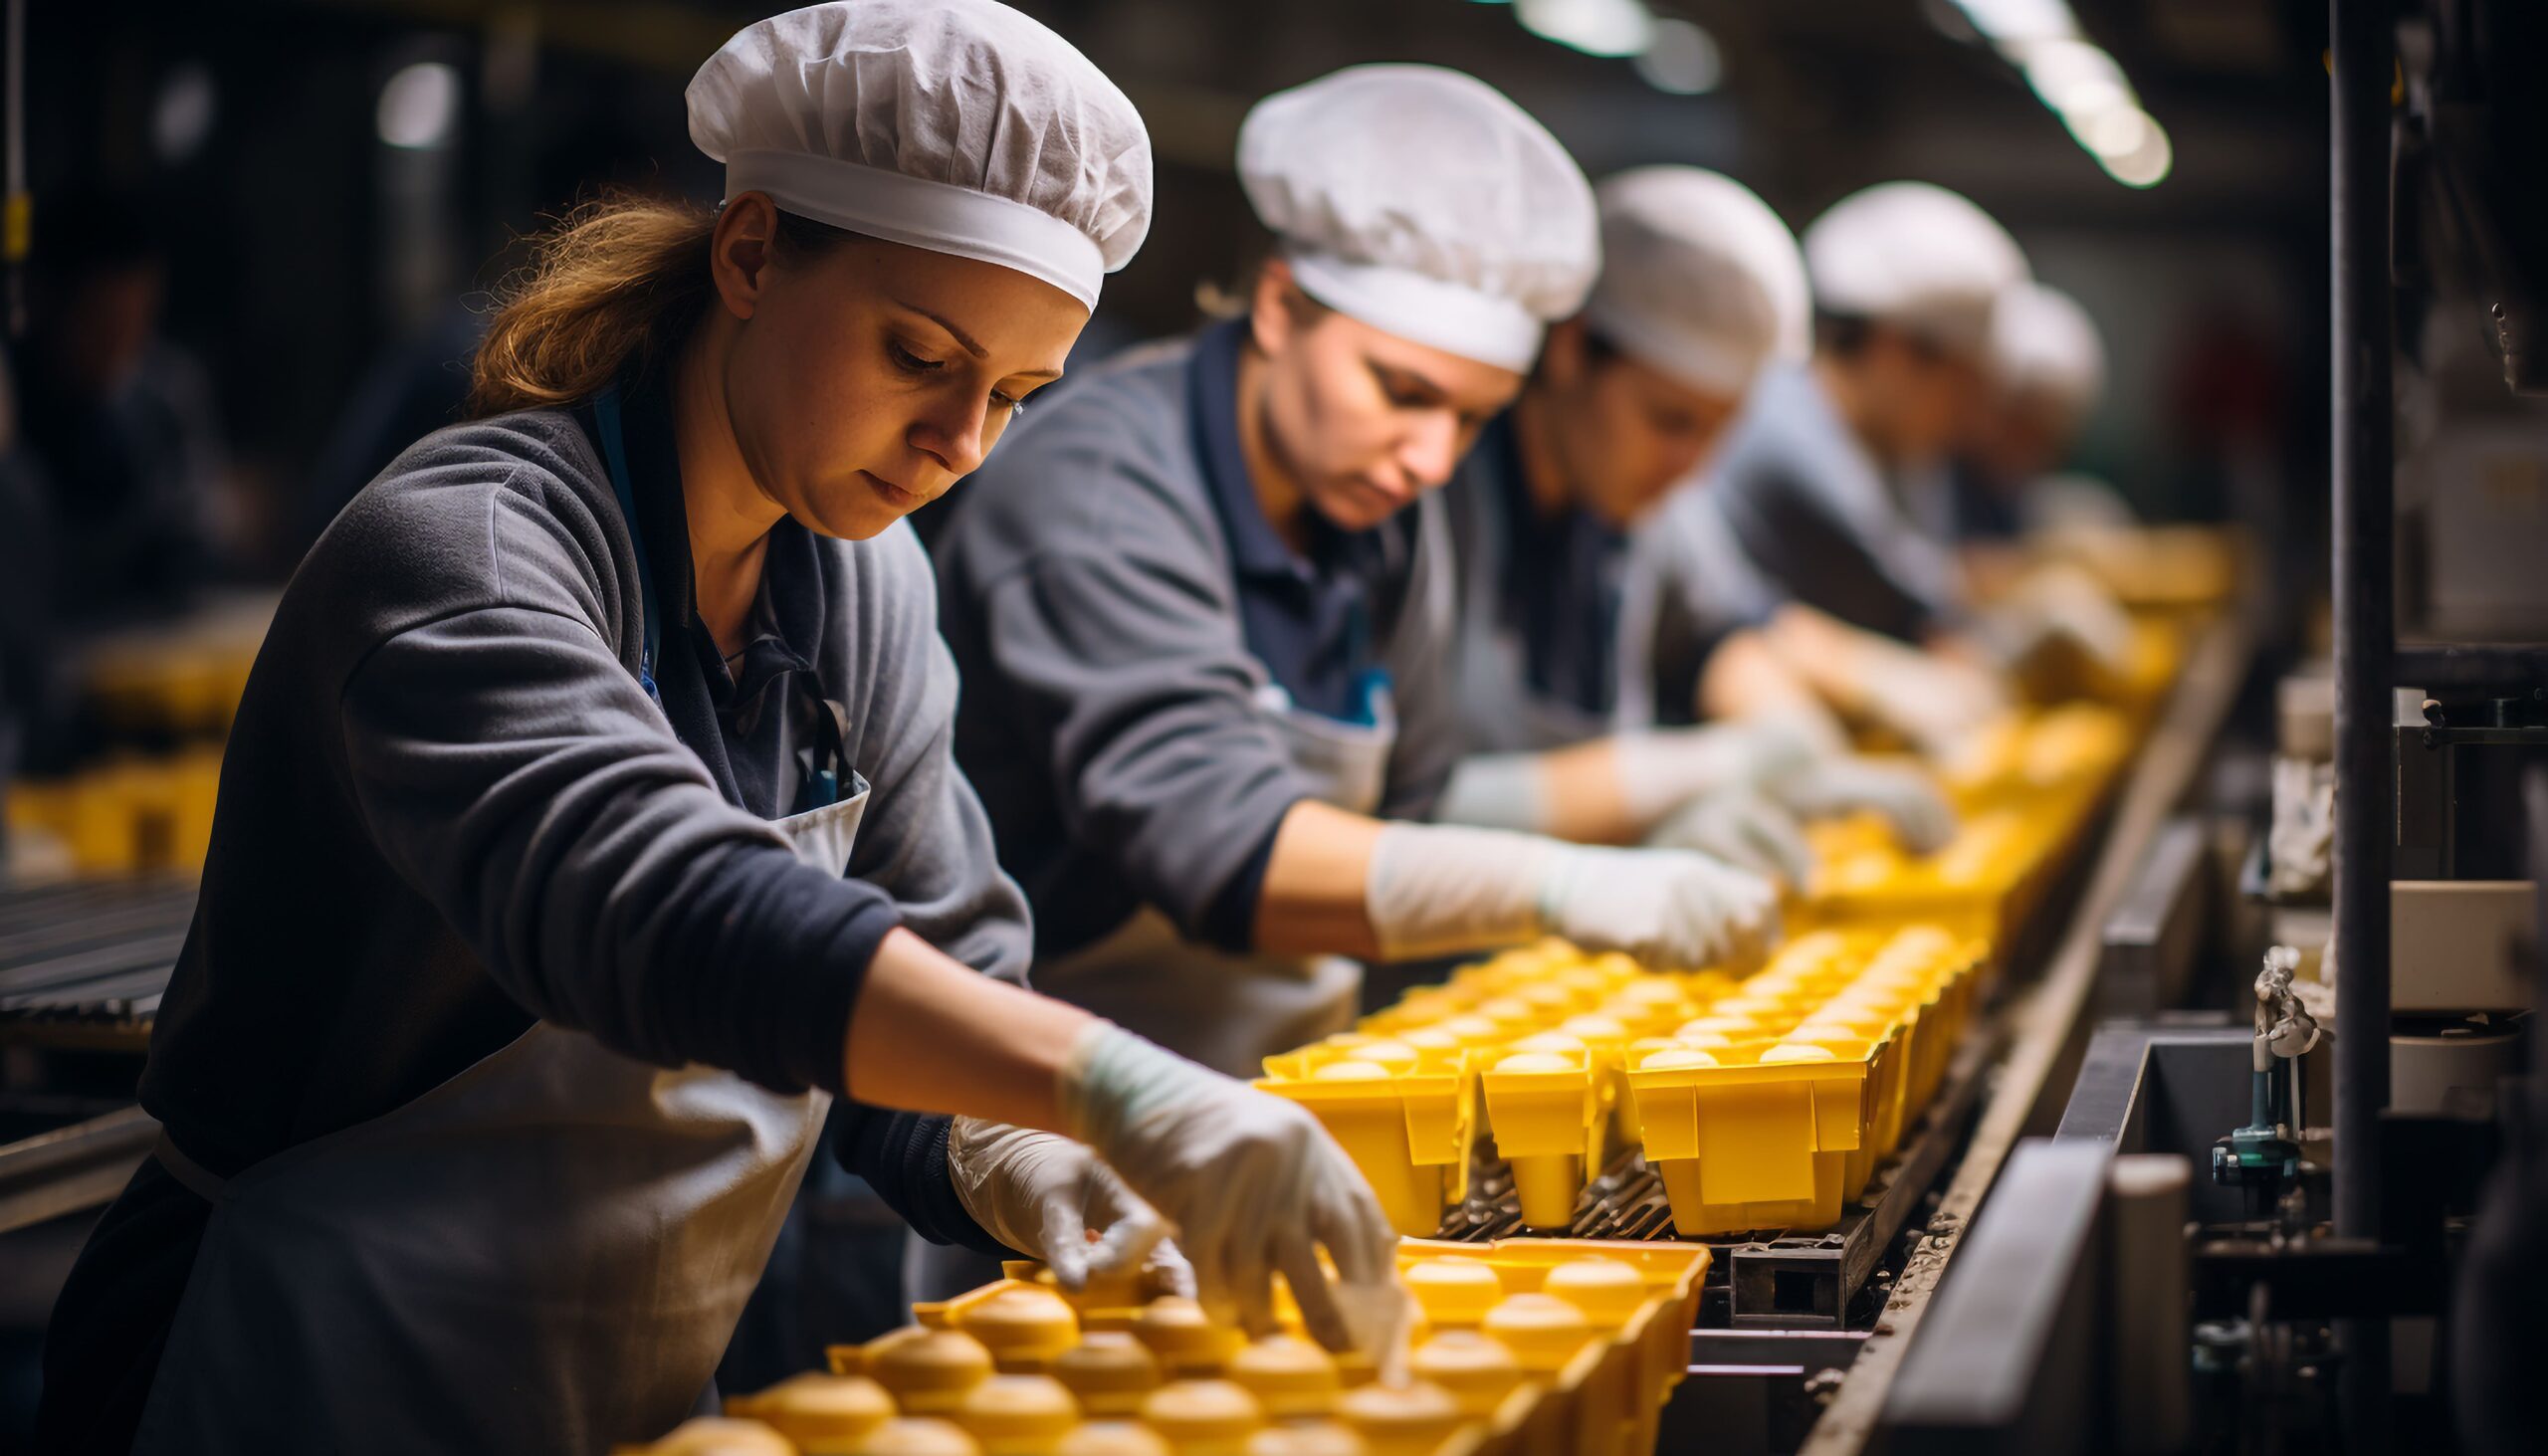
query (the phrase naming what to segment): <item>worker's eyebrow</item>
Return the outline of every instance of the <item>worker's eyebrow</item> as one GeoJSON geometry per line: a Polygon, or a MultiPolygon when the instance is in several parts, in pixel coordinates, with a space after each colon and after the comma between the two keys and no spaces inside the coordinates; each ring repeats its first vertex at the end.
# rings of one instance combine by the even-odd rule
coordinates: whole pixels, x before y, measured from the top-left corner
{"type": "Polygon", "coordinates": [[[1365,363],[1384,385],[1394,391],[1421,396],[1426,404],[1438,404],[1449,400],[1449,390],[1419,372],[1367,357],[1365,363]]]}
{"type": "Polygon", "coordinates": [[[969,334],[954,322],[933,311],[900,299],[893,299],[896,306],[930,320],[942,328],[969,353],[977,359],[987,357],[987,350],[969,334]]]}

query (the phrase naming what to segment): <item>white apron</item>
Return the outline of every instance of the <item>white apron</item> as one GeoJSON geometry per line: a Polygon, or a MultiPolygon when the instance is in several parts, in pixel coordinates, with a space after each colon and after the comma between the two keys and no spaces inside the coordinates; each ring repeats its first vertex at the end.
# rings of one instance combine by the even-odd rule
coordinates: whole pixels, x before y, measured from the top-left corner
{"type": "MultiPolygon", "coordinates": [[[[502,1049],[393,1112],[277,1153],[225,1181],[210,1179],[164,1141],[158,1154],[180,1180],[215,1204],[134,1441],[135,1454],[239,1452],[585,1453],[655,1437],[688,1415],[709,1383],[816,1144],[830,1098],[819,1091],[784,1097],[704,1065],[668,1070],[610,1050],[588,1035],[539,1022],[502,1049]]],[[[851,798],[777,822],[801,862],[841,874],[869,794],[860,780],[851,798]]]]}

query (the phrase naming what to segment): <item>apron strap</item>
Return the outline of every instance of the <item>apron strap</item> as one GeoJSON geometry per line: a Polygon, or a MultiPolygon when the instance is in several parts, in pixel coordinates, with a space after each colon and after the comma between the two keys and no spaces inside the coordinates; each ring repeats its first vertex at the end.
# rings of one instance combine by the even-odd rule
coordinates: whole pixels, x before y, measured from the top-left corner
{"type": "Polygon", "coordinates": [[[151,1153],[177,1182],[208,1202],[218,1202],[228,1180],[210,1172],[179,1149],[163,1130],[155,1141],[151,1153]]]}

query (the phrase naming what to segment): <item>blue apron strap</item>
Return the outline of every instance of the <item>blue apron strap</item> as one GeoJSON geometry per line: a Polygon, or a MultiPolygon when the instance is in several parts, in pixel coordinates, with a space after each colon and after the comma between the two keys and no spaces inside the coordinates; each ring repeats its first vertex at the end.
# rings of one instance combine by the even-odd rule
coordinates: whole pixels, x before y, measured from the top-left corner
{"type": "Polygon", "coordinates": [[[1380,701],[1393,689],[1391,674],[1385,667],[1373,661],[1372,635],[1368,612],[1364,603],[1358,600],[1350,605],[1346,624],[1348,661],[1353,673],[1351,696],[1347,705],[1348,717],[1343,721],[1358,727],[1378,727],[1380,701]]]}
{"type": "Polygon", "coordinates": [[[639,574],[642,615],[641,653],[639,683],[651,701],[661,702],[653,671],[657,659],[658,619],[650,566],[625,460],[618,392],[614,384],[595,399],[594,406],[599,441],[622,519],[630,535],[639,574]]]}

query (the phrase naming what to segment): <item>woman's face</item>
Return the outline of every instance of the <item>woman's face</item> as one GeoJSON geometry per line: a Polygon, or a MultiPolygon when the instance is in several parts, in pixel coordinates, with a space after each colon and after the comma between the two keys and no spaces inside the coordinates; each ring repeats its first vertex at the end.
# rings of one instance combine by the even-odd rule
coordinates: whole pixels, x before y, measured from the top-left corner
{"type": "MultiPolygon", "coordinates": [[[[1026,398],[1055,379],[1088,314],[1078,301],[1050,285],[1004,267],[866,239],[809,253],[768,246],[768,224],[733,217],[720,221],[716,262],[720,295],[736,322],[721,374],[725,409],[743,463],[762,492],[802,524],[826,536],[871,538],[977,468],[1026,398]]],[[[727,209],[770,210],[758,194],[745,194],[727,209]]]]}
{"type": "Polygon", "coordinates": [[[1534,388],[1547,390],[1557,458],[1575,504],[1614,529],[1628,529],[1705,461],[1740,408],[1741,399],[1693,388],[1625,354],[1596,357],[1579,322],[1552,329],[1534,388]]]}
{"type": "Polygon", "coordinates": [[[1486,422],[1509,403],[1521,385],[1521,375],[1407,340],[1310,303],[1290,283],[1289,270],[1278,264],[1268,266],[1252,301],[1250,334],[1265,360],[1262,406],[1266,444],[1312,508],[1343,530],[1358,531],[1378,525],[1447,480],[1486,422]]]}

